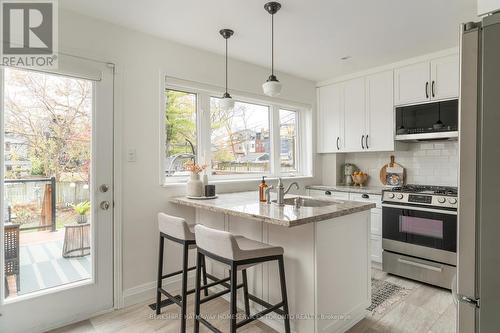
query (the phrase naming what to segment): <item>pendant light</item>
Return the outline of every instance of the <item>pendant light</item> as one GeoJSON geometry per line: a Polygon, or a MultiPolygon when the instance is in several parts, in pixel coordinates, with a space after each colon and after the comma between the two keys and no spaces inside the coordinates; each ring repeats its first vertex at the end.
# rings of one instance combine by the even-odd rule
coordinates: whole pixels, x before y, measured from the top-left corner
{"type": "Polygon", "coordinates": [[[271,61],[271,74],[266,82],[262,85],[264,94],[272,97],[277,96],[281,93],[282,85],[279,81],[274,74],[274,15],[278,12],[281,7],[281,4],[277,2],[269,2],[264,5],[265,10],[271,15],[271,44],[272,48],[271,61]]]}
{"type": "Polygon", "coordinates": [[[234,101],[231,96],[228,92],[228,40],[234,33],[234,31],[229,29],[223,29],[219,32],[225,40],[225,92],[220,100],[220,106],[225,110],[229,110],[233,109],[234,105],[234,101]]]}

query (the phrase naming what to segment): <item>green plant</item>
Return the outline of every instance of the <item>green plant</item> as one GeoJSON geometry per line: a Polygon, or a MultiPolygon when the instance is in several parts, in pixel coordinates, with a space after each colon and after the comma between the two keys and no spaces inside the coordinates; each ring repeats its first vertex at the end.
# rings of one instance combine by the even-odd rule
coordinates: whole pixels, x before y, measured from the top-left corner
{"type": "Polygon", "coordinates": [[[84,201],[77,204],[78,205],[73,205],[73,207],[76,213],[80,215],[86,215],[89,210],[90,210],[91,206],[90,202],[88,201],[84,201]]]}

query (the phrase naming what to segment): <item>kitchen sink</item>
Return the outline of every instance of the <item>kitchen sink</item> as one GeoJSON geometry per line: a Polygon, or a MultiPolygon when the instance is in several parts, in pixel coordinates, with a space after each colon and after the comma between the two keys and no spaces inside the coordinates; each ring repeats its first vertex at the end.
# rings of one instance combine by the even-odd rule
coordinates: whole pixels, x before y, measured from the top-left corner
{"type": "Polygon", "coordinates": [[[311,198],[301,197],[292,197],[290,198],[285,198],[284,200],[284,204],[287,205],[295,206],[296,204],[296,199],[298,199],[298,206],[303,207],[323,207],[337,204],[334,202],[323,200],[319,200],[311,198]]]}

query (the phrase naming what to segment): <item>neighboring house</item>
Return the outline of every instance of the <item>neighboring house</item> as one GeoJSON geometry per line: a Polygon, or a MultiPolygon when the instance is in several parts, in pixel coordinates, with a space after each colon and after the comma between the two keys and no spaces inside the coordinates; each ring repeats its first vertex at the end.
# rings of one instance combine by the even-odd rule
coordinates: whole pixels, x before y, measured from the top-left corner
{"type": "Polygon", "coordinates": [[[29,158],[28,149],[28,144],[24,137],[8,132],[6,132],[4,137],[5,139],[4,153],[5,165],[5,169],[7,172],[12,171],[18,173],[18,176],[27,176],[31,174],[32,164],[29,158]]]}
{"type": "Polygon", "coordinates": [[[265,163],[269,162],[270,157],[269,153],[250,153],[246,155],[238,158],[238,162],[242,163],[244,162],[261,163],[265,163]]]}
{"type": "Polygon", "coordinates": [[[295,138],[295,124],[286,124],[281,126],[280,131],[281,143],[280,158],[282,164],[294,164],[295,143],[296,145],[295,138]]]}

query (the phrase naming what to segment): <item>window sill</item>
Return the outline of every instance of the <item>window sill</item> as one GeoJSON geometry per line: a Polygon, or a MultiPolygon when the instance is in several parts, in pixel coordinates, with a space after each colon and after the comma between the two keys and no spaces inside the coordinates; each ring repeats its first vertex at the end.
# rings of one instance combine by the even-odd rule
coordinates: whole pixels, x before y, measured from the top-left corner
{"type": "MultiPolygon", "coordinates": [[[[229,179],[215,179],[209,180],[209,183],[215,185],[233,184],[238,183],[248,183],[260,181],[262,177],[257,177],[253,178],[229,179]]],[[[187,181],[181,182],[183,181],[174,181],[172,182],[166,182],[161,185],[161,187],[167,188],[185,186],[187,181]]],[[[309,180],[315,177],[311,175],[306,176],[302,175],[300,176],[282,176],[281,178],[284,180],[309,180]]],[[[279,177],[273,176],[269,176],[271,177],[266,176],[266,182],[278,180],[279,177]]]]}

